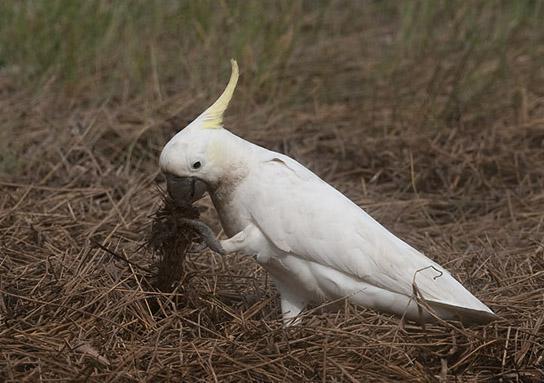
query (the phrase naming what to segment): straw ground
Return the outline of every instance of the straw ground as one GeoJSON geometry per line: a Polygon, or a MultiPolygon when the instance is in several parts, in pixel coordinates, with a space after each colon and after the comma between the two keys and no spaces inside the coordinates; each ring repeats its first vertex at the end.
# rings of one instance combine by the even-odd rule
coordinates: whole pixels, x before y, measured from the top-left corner
{"type": "MultiPolygon", "coordinates": [[[[0,314],[0,378],[4,381],[323,381],[509,381],[538,382],[544,380],[544,91],[543,6],[538,2],[294,2],[256,3],[210,2],[27,2],[5,1],[0,6],[0,314]],[[153,287],[153,253],[141,246],[149,236],[152,215],[161,203],[155,187],[163,182],[157,168],[158,153],[168,138],[210,104],[228,79],[228,58],[237,57],[242,78],[225,123],[228,128],[247,139],[295,157],[345,193],[402,238],[448,268],[464,285],[502,317],[488,326],[464,328],[454,322],[419,327],[390,316],[347,305],[337,313],[308,312],[298,327],[282,328],[276,292],[264,272],[250,259],[236,255],[221,257],[206,251],[187,254],[179,282],[168,294],[153,287]]],[[[201,202],[201,217],[219,232],[218,222],[209,200],[201,202]]]]}

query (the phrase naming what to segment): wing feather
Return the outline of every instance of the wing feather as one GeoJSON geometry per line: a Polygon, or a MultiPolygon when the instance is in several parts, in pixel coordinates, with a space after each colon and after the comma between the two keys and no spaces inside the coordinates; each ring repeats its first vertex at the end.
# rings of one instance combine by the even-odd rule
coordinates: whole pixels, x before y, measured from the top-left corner
{"type": "Polygon", "coordinates": [[[471,294],[445,269],[391,233],[341,193],[294,160],[278,153],[270,152],[269,156],[260,164],[258,173],[254,175],[259,181],[251,183],[259,186],[247,194],[249,212],[254,222],[271,242],[281,250],[335,269],[378,287],[412,297],[414,280],[423,297],[431,302],[488,312],[492,311],[471,294]],[[279,204],[278,196],[286,196],[282,198],[279,204]]]}

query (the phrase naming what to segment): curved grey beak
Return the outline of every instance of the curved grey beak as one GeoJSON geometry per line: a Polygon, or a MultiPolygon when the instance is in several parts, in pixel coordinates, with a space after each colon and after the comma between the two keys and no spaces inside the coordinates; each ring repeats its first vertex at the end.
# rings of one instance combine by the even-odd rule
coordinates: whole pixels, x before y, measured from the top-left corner
{"type": "Polygon", "coordinates": [[[165,175],[167,182],[167,191],[176,204],[190,204],[202,198],[207,189],[207,185],[201,180],[195,177],[180,177],[168,174],[165,175]]]}

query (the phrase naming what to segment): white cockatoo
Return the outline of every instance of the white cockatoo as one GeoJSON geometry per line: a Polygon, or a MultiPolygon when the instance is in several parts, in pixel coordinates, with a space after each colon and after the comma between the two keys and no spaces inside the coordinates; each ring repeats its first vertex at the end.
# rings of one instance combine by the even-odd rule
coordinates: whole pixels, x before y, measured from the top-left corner
{"type": "Polygon", "coordinates": [[[457,319],[467,322],[485,322],[496,318],[494,313],[459,283],[449,272],[390,232],[344,195],[292,158],[251,143],[233,134],[223,127],[223,115],[232,97],[239,75],[237,63],[231,59],[232,73],[228,85],[216,102],[170,140],[163,149],[160,158],[160,168],[166,177],[168,192],[174,200],[194,202],[208,192],[218,213],[224,231],[230,238],[219,242],[225,253],[238,252],[251,256],[270,274],[281,297],[281,308],[285,324],[290,324],[309,303],[323,303],[347,298],[351,303],[398,315],[414,321],[431,321],[434,316],[444,319],[457,319]]]}

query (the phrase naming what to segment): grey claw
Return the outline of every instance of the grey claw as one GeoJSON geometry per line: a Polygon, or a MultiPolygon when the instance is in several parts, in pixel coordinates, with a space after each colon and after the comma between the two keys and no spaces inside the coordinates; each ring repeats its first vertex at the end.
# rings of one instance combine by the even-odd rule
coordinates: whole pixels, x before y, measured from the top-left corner
{"type": "Polygon", "coordinates": [[[222,247],[220,243],[216,238],[215,235],[209,226],[202,222],[197,220],[183,218],[179,218],[179,222],[191,227],[196,231],[197,231],[209,248],[213,251],[221,255],[225,255],[226,253],[222,247]]]}
{"type": "Polygon", "coordinates": [[[208,246],[208,244],[204,242],[203,243],[193,244],[189,252],[189,253],[193,254],[197,254],[200,253],[205,250],[208,246]]]}

